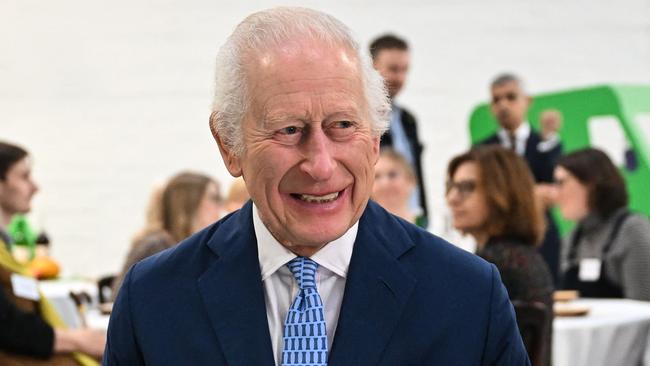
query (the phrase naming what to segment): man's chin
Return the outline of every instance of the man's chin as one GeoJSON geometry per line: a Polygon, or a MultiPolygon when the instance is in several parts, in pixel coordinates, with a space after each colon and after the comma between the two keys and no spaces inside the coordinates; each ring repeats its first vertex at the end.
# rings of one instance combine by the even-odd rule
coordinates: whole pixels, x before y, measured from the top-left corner
{"type": "Polygon", "coordinates": [[[325,231],[322,227],[316,232],[302,232],[294,236],[295,240],[292,240],[292,245],[288,248],[294,252],[293,248],[300,248],[315,253],[327,244],[339,238],[345,234],[349,228],[338,228],[325,231]]]}

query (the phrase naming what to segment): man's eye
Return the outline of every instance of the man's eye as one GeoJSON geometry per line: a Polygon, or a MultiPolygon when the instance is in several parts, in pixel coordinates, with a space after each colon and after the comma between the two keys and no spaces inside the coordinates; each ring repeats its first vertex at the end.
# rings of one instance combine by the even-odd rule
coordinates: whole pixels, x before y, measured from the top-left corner
{"type": "Polygon", "coordinates": [[[329,126],[328,131],[329,129],[329,135],[334,138],[345,138],[350,136],[356,131],[355,127],[357,126],[355,122],[351,121],[344,120],[342,121],[337,121],[329,126]]]}
{"type": "Polygon", "coordinates": [[[301,139],[303,128],[298,126],[288,126],[277,130],[274,134],[274,139],[280,142],[285,143],[295,144],[301,139]]]}
{"type": "Polygon", "coordinates": [[[291,135],[295,134],[299,132],[299,128],[295,126],[288,126],[290,127],[286,127],[280,130],[280,133],[287,135],[291,135]]]}
{"type": "Polygon", "coordinates": [[[334,128],[343,129],[348,129],[354,127],[354,123],[355,122],[343,120],[345,121],[337,121],[333,126],[334,128]]]}

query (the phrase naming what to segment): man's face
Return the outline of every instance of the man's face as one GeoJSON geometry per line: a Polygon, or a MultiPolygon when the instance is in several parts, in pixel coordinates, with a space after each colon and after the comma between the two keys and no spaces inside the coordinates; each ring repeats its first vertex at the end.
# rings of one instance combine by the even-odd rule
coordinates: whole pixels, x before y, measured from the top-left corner
{"type": "Polygon", "coordinates": [[[220,143],[222,154],[230,172],[235,176],[242,174],[251,197],[258,209],[263,222],[278,241],[297,254],[308,256],[314,253],[327,243],[341,236],[359,219],[368,201],[374,178],[373,167],[378,157],[379,137],[372,135],[367,103],[363,91],[358,62],[354,55],[342,47],[328,47],[316,41],[304,40],[290,43],[281,48],[252,57],[248,67],[248,85],[251,92],[251,106],[243,122],[243,131],[245,150],[239,157],[233,155],[220,143]]]}
{"type": "Polygon", "coordinates": [[[492,87],[491,92],[492,96],[491,107],[492,112],[499,123],[503,128],[513,131],[518,128],[525,119],[528,108],[531,99],[523,92],[518,82],[514,81],[510,81],[503,84],[492,87]]]}
{"type": "Polygon", "coordinates": [[[386,49],[379,51],[374,60],[373,64],[376,70],[381,74],[385,81],[387,86],[389,97],[392,99],[397,95],[404,85],[409,67],[410,55],[407,50],[393,49],[386,49]]]}
{"type": "Polygon", "coordinates": [[[29,212],[31,207],[31,200],[38,188],[31,178],[31,173],[30,160],[26,157],[12,165],[7,172],[4,180],[0,179],[0,208],[3,214],[10,217],[16,214],[23,214],[29,212]]]}

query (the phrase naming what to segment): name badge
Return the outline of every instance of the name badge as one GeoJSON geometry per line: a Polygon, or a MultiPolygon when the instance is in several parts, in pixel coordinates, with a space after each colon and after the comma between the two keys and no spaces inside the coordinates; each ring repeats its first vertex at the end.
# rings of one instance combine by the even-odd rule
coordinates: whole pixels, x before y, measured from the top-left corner
{"type": "Polygon", "coordinates": [[[585,258],[580,261],[579,270],[579,280],[586,282],[595,282],[600,278],[601,270],[602,263],[600,259],[596,258],[585,258]]]}
{"type": "Polygon", "coordinates": [[[16,274],[15,273],[11,275],[11,280],[13,291],[15,296],[35,301],[37,301],[41,298],[38,290],[38,285],[37,281],[33,278],[16,274]]]}

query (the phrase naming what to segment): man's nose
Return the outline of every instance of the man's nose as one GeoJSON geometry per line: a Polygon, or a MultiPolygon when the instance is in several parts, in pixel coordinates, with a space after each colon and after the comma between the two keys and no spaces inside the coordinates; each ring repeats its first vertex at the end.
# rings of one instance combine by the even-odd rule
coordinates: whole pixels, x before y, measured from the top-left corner
{"type": "Polygon", "coordinates": [[[335,147],[321,128],[315,128],[310,131],[309,139],[305,143],[305,156],[300,169],[316,181],[323,181],[329,179],[332,175],[337,164],[333,156],[335,147]]]}

